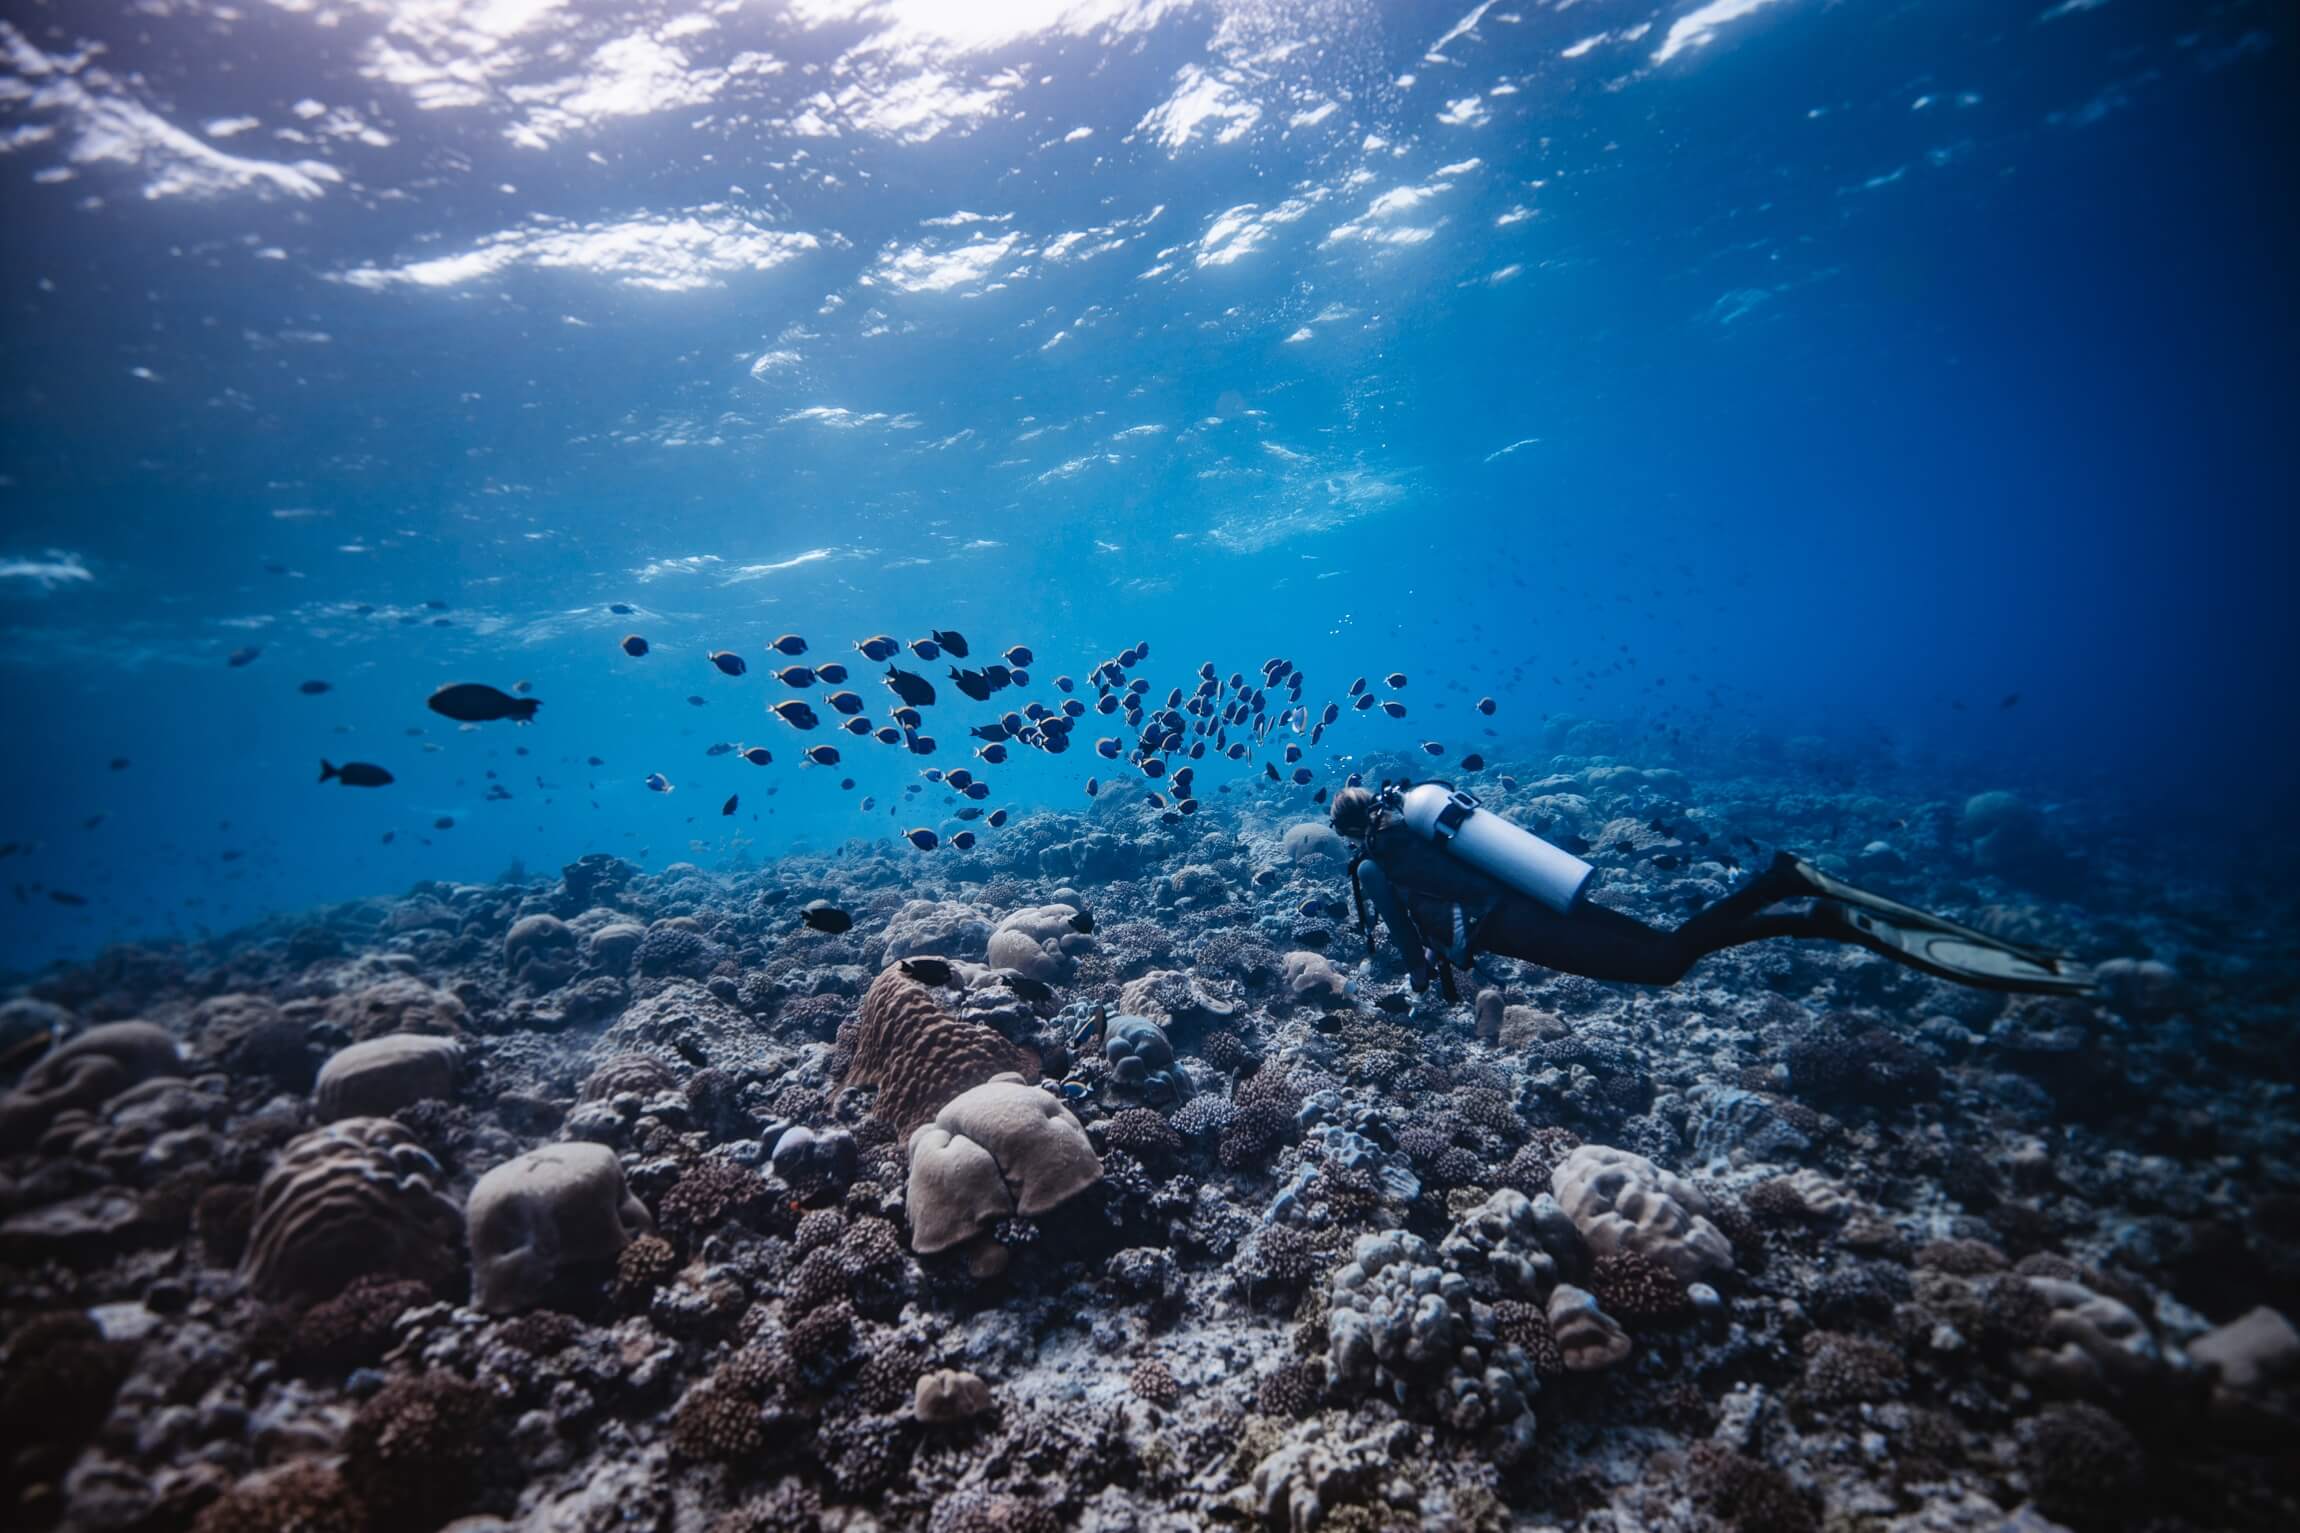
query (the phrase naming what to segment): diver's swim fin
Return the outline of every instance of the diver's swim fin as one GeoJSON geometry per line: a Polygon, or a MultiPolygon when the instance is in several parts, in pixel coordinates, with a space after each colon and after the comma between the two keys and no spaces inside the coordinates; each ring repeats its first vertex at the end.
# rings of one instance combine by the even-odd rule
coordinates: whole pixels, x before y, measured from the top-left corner
{"type": "Polygon", "coordinates": [[[2096,988],[2090,969],[2047,954],[2037,953],[1865,892],[1867,903],[1858,904],[1825,895],[1815,906],[1815,916],[1840,928],[1845,939],[1915,969],[1967,986],[1998,991],[2059,996],[2084,996],[2096,988]],[[1905,912],[1915,920],[1894,920],[1893,911],[1905,912]]]}

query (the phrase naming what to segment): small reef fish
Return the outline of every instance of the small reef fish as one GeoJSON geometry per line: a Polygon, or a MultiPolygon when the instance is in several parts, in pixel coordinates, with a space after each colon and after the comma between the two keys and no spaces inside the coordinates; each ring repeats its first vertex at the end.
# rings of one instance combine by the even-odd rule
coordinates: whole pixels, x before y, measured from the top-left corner
{"type": "Polygon", "coordinates": [[[348,787],[379,787],[389,785],[395,780],[392,774],[383,767],[369,763],[351,762],[338,766],[323,758],[318,781],[322,783],[334,780],[348,787]]]}
{"type": "Polygon", "coordinates": [[[522,724],[531,722],[541,703],[539,699],[516,697],[484,683],[468,682],[445,685],[435,690],[427,700],[427,707],[445,717],[466,723],[476,723],[508,719],[522,724]]]}

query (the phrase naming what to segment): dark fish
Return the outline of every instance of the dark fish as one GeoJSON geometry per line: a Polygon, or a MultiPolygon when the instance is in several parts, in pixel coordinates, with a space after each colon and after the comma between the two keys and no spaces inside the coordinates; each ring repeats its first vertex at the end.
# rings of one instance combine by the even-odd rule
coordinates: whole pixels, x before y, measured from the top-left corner
{"type": "Polygon", "coordinates": [[[893,722],[900,727],[907,730],[915,730],[923,724],[923,717],[915,709],[905,706],[894,709],[890,716],[893,722]]]}
{"type": "Polygon", "coordinates": [[[975,701],[987,701],[992,694],[992,687],[989,678],[981,672],[960,669],[954,666],[950,668],[949,675],[953,682],[964,695],[975,701]]]}
{"type": "Polygon", "coordinates": [[[1500,786],[1506,791],[1514,791],[1518,786],[1518,780],[1507,774],[1502,774],[1497,779],[1500,786]]]}
{"type": "Polygon", "coordinates": [[[865,705],[863,697],[851,691],[843,690],[826,695],[825,700],[834,710],[843,715],[857,715],[861,713],[865,705]]]}
{"type": "Polygon", "coordinates": [[[59,889],[50,889],[49,894],[51,901],[59,905],[73,907],[85,906],[89,903],[86,897],[73,892],[59,889]]]}
{"type": "Polygon", "coordinates": [[[385,831],[381,838],[380,844],[388,845],[394,842],[396,838],[396,831],[385,831]]]}
{"type": "Polygon", "coordinates": [[[826,744],[819,744],[807,748],[803,753],[803,758],[806,763],[814,765],[830,766],[839,764],[840,757],[836,747],[826,744]]]}
{"type": "Polygon", "coordinates": [[[469,682],[442,686],[427,698],[427,705],[432,711],[461,722],[476,723],[508,719],[520,723],[531,722],[541,700],[516,697],[488,684],[469,682]]]}
{"type": "Polygon", "coordinates": [[[523,679],[514,682],[513,692],[523,696],[532,692],[533,684],[531,680],[523,679]]]}
{"type": "Polygon", "coordinates": [[[1326,802],[1327,796],[1327,791],[1324,787],[1320,787],[1312,796],[1313,803],[1322,804],[1326,802]]]}
{"type": "Polygon", "coordinates": [[[744,675],[747,671],[747,663],[741,655],[724,650],[709,652],[707,659],[726,676],[737,677],[744,675]]]}
{"type": "Polygon", "coordinates": [[[649,643],[643,636],[632,634],[624,637],[620,644],[623,652],[632,657],[644,657],[649,651],[649,643]]]}
{"type": "Polygon", "coordinates": [[[651,791],[662,793],[674,792],[674,785],[662,773],[649,774],[643,781],[645,786],[651,791]]]}
{"type": "Polygon", "coordinates": [[[382,787],[395,781],[392,774],[382,767],[367,763],[351,762],[339,767],[323,758],[318,782],[324,783],[332,779],[350,787],[382,787]]]}
{"type": "Polygon", "coordinates": [[[315,696],[326,693],[332,689],[332,685],[328,681],[315,679],[305,681],[300,684],[298,689],[302,694],[315,696]]]}
{"type": "Polygon", "coordinates": [[[904,831],[904,837],[915,847],[924,851],[934,850],[940,843],[940,836],[932,828],[919,827],[904,831]]]}
{"type": "Polygon", "coordinates": [[[1650,859],[1654,866],[1667,870],[1674,870],[1682,864],[1680,858],[1673,854],[1663,853],[1654,856],[1650,859]]]}
{"type": "Polygon", "coordinates": [[[2005,694],[1999,705],[2000,709],[2010,709],[2019,703],[2022,694],[2016,692],[2005,694]]]}
{"type": "Polygon", "coordinates": [[[1347,691],[1347,695],[1354,698],[1365,692],[1366,678],[1361,676],[1354,679],[1347,691]]]}
{"type": "Polygon", "coordinates": [[[921,638],[909,642],[908,649],[920,661],[931,661],[940,657],[941,651],[939,645],[931,639],[921,638]]]}
{"type": "Polygon", "coordinates": [[[972,849],[976,843],[976,835],[970,830],[963,830],[954,834],[950,839],[950,844],[953,849],[963,852],[972,849]]]}
{"type": "Polygon", "coordinates": [[[936,741],[930,736],[909,732],[906,736],[906,746],[915,755],[931,755],[936,747],[936,741]]]}
{"type": "Polygon", "coordinates": [[[954,631],[934,630],[930,633],[931,640],[952,655],[961,660],[969,658],[969,645],[963,634],[954,631]]]}
{"type": "Polygon", "coordinates": [[[1381,702],[1380,706],[1382,711],[1389,717],[1393,719],[1404,717],[1407,712],[1406,705],[1393,700],[1381,702]]]}
{"type": "Polygon", "coordinates": [[[923,955],[901,959],[897,965],[905,975],[918,983],[930,986],[948,985],[952,976],[951,961],[940,957],[923,955]]]}
{"type": "Polygon", "coordinates": [[[1277,782],[1282,780],[1275,763],[1265,762],[1266,775],[1270,781],[1277,782]]]}
{"type": "Polygon", "coordinates": [[[1089,797],[1098,796],[1099,788],[1098,778],[1089,777],[1084,786],[1084,790],[1089,797]]]}
{"type": "Polygon", "coordinates": [[[906,704],[919,707],[933,705],[936,695],[931,684],[923,678],[890,665],[883,682],[906,704]]]}
{"type": "Polygon", "coordinates": [[[814,710],[803,700],[791,699],[772,705],[769,711],[790,726],[803,730],[809,730],[818,726],[819,719],[814,710]]]}
{"type": "Polygon", "coordinates": [[[853,919],[850,913],[823,899],[817,899],[802,906],[800,914],[803,924],[810,929],[832,935],[842,934],[853,927],[853,919]]]}
{"type": "Polygon", "coordinates": [[[1002,808],[991,812],[985,823],[990,828],[994,829],[1002,827],[1007,821],[1009,817],[1008,811],[1002,808]]]}
{"type": "Polygon", "coordinates": [[[874,732],[873,738],[880,743],[889,745],[897,743],[902,739],[902,730],[891,726],[882,726],[874,732]]]}
{"type": "Polygon", "coordinates": [[[610,603],[609,610],[613,615],[632,615],[636,610],[632,604],[621,602],[610,603]]]}
{"type": "Polygon", "coordinates": [[[131,764],[130,759],[125,757],[113,757],[109,763],[109,769],[116,772],[127,769],[131,764]]]}
{"type": "Polygon", "coordinates": [[[1442,755],[1445,749],[1442,743],[1434,741],[1423,741],[1420,748],[1427,754],[1434,756],[1442,755]]]}
{"type": "Polygon", "coordinates": [[[844,683],[848,678],[849,672],[845,666],[834,661],[816,667],[815,672],[817,680],[825,684],[834,686],[844,683]]]}
{"type": "Polygon", "coordinates": [[[1291,775],[1291,780],[1295,786],[1306,786],[1314,780],[1314,773],[1308,767],[1298,767],[1291,775]]]}
{"type": "Polygon", "coordinates": [[[738,748],[732,743],[728,742],[716,742],[706,748],[706,757],[716,757],[731,753],[738,748]]]}
{"type": "Polygon", "coordinates": [[[1474,706],[1480,714],[1490,716],[1495,713],[1497,705],[1495,699],[1490,696],[1480,697],[1474,706]]]}
{"type": "Polygon", "coordinates": [[[1074,691],[1075,683],[1069,675],[1056,675],[1052,683],[1059,692],[1069,694],[1074,691]]]}
{"type": "Polygon", "coordinates": [[[774,639],[769,647],[780,654],[793,657],[804,654],[808,647],[805,639],[797,634],[787,633],[774,639]]]}
{"type": "Polygon", "coordinates": [[[853,647],[867,659],[876,662],[888,660],[900,650],[900,644],[890,636],[881,634],[855,643],[853,647]]]}
{"type": "Polygon", "coordinates": [[[992,765],[1003,764],[1008,758],[1008,752],[1005,745],[998,743],[990,743],[977,748],[975,754],[987,763],[992,765]]]}
{"type": "Polygon", "coordinates": [[[1026,667],[1033,663],[1034,655],[1027,646],[1016,645],[1004,652],[1001,657],[1010,667],[1019,668],[1026,667]]]}
{"type": "Polygon", "coordinates": [[[708,699],[696,694],[690,694],[686,700],[689,705],[699,707],[708,706],[708,699]]]}
{"type": "Polygon", "coordinates": [[[736,813],[739,805],[739,795],[730,795],[728,799],[723,803],[721,811],[722,816],[731,816],[736,813]]]}
{"type": "Polygon", "coordinates": [[[455,822],[452,816],[441,816],[433,821],[433,828],[437,830],[449,830],[454,828],[455,822]]]}
{"type": "Polygon", "coordinates": [[[1486,764],[1482,755],[1471,753],[1462,757],[1460,764],[1463,770],[1474,772],[1482,770],[1486,764]]]}
{"type": "Polygon", "coordinates": [[[1047,982],[1013,971],[1004,971],[999,976],[999,980],[1021,998],[1034,1004],[1050,1003],[1054,997],[1053,988],[1047,982]]]}
{"type": "Polygon", "coordinates": [[[817,679],[816,672],[810,667],[801,665],[782,668],[774,673],[775,679],[783,685],[794,688],[804,688],[812,686],[817,679]]]}
{"type": "Polygon", "coordinates": [[[1372,693],[1364,693],[1357,696],[1352,708],[1356,711],[1363,711],[1375,706],[1377,700],[1372,693]]]}
{"type": "Polygon", "coordinates": [[[844,719],[840,727],[850,734],[861,736],[870,734],[873,727],[871,721],[865,717],[858,715],[844,719]]]}
{"type": "Polygon", "coordinates": [[[257,646],[245,646],[231,652],[227,657],[227,666],[234,668],[243,667],[251,663],[261,655],[261,648],[257,646]]]}
{"type": "Polygon", "coordinates": [[[587,764],[593,767],[598,767],[606,764],[603,759],[595,755],[587,757],[587,764]]]}

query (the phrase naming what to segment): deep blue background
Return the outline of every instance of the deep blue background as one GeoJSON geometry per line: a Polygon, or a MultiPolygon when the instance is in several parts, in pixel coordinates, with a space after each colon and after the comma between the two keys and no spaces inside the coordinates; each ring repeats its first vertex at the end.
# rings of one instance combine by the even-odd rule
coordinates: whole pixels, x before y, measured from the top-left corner
{"type": "MultiPolygon", "coordinates": [[[[796,628],[826,657],[866,633],[958,625],[985,647],[1030,643],[1048,677],[1149,637],[1159,692],[1207,657],[1228,671],[1291,655],[1323,702],[1357,673],[1406,668],[1416,714],[1338,743],[1486,745],[1465,698],[1500,692],[1499,741],[1534,762],[1546,712],[1599,713],[1684,730],[1697,778],[1702,745],[1818,733],[1902,764],[1892,788],[1947,799],[2002,784],[2188,845],[2202,866],[2250,880],[2291,851],[2295,769],[2295,216],[2289,12],[2117,4],[2047,22],[1994,5],[1824,8],[1783,0],[1660,70],[1568,66],[1558,49],[1618,17],[1539,14],[1423,62],[1454,9],[1359,10],[1307,68],[1352,101],[1328,135],[1257,133],[1234,145],[1123,142],[1211,34],[1195,12],[1107,49],[1093,38],[1030,44],[1028,110],[920,145],[816,140],[836,189],[764,169],[788,150],[694,112],[615,120],[547,154],[511,148],[483,114],[419,114],[350,75],[362,23],[330,36],[268,12],[227,28],[78,7],[23,24],[39,47],[102,37],[129,93],[179,121],[357,96],[399,136],[318,201],[144,199],[116,166],[41,185],[54,143],[1,158],[0,560],[71,551],[91,582],[0,581],[0,682],[16,737],[0,768],[0,839],[37,845],[0,863],[8,965],[344,896],[608,850],[714,861],[914,824],[883,812],[922,762],[865,746],[852,775],[796,769],[801,738],[763,718],[767,637],[796,628]],[[702,292],[642,292],[595,273],[523,269],[454,289],[359,290],[330,274],[463,247],[534,214],[607,221],[721,200],[739,182],[779,226],[838,231],[845,243],[702,292]],[[1032,241],[1166,206],[1125,252],[967,296],[858,290],[873,255],[954,209],[1009,213],[1032,241]],[[1475,155],[1430,243],[1384,254],[1318,243],[1369,196],[1475,155]],[[1226,208],[1334,186],[1361,163],[1376,170],[1233,265],[1139,275],[1226,208]],[[525,677],[547,703],[535,729],[459,735],[420,706],[440,681],[525,677]],[[632,573],[661,557],[773,562],[819,547],[840,555],[746,583],[632,573]],[[772,424],[812,403],[916,415],[917,431],[840,433],[772,424]],[[1168,429],[1121,463],[1035,482],[1112,431],[1147,421],[1168,429]],[[1474,131],[1432,127],[1444,99],[1506,75],[1521,85],[1474,131]],[[382,761],[401,779],[375,795],[314,786],[319,757],[382,761]],[[798,378],[757,383],[748,364],[794,321],[814,330],[798,378]],[[1364,514],[1317,526],[1358,474],[1387,488],[1364,514]],[[718,738],[770,744],[767,770],[700,754],[718,738]],[[722,645],[751,655],[753,676],[727,682],[701,660],[722,645]],[[666,416],[697,422],[714,447],[648,440],[666,416]],[[1072,121],[1097,125],[1090,155],[1045,148],[1072,121]],[[1370,124],[1409,146],[1403,157],[1361,150],[1370,124]],[[631,627],[658,646],[644,663],[613,648],[631,627]],[[436,597],[456,626],[396,618],[436,597]],[[1238,528],[1296,516],[1262,547],[1238,528]],[[516,798],[479,801],[492,767],[516,798]],[[874,305],[898,331],[860,334],[874,305]]],[[[1095,762],[1080,754],[999,774],[1001,803],[1072,805],[1095,762]]],[[[943,766],[978,711],[942,710],[943,766]]],[[[783,42],[827,63],[843,33],[783,42]]]]}

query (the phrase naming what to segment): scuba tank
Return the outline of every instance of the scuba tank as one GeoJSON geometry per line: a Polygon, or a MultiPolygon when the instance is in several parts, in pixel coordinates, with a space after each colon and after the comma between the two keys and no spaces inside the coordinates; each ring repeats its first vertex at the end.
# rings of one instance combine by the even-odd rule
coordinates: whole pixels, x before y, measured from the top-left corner
{"type": "Polygon", "coordinates": [[[1386,794],[1403,823],[1471,867],[1562,914],[1576,905],[1594,871],[1590,864],[1509,821],[1479,807],[1472,795],[1440,783],[1426,783],[1401,791],[1392,787],[1386,794]]]}

